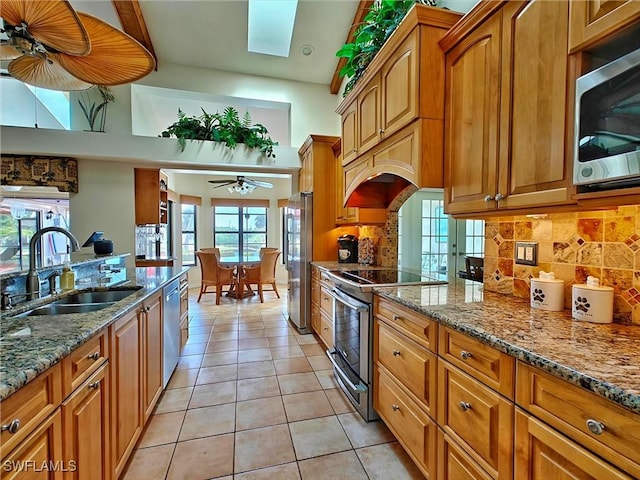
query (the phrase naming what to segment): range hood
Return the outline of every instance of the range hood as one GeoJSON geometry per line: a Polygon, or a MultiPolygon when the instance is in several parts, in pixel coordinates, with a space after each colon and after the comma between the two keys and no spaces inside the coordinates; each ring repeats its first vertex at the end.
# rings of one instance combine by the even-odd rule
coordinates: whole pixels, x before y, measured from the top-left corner
{"type": "Polygon", "coordinates": [[[413,183],[398,175],[387,173],[382,173],[359,184],[351,193],[347,200],[345,205],[349,207],[374,208],[388,208],[391,203],[399,194],[413,183]]]}

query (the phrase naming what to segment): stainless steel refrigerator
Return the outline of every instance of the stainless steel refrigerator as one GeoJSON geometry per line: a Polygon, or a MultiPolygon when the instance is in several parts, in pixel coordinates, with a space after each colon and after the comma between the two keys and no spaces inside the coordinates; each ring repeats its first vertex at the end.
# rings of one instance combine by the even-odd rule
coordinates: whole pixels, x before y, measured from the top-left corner
{"type": "Polygon", "coordinates": [[[312,210],[313,202],[312,193],[302,192],[290,198],[285,209],[284,237],[286,256],[286,266],[288,273],[288,312],[290,321],[296,326],[300,333],[311,333],[311,270],[310,263],[312,259],[313,243],[313,214],[312,210]]]}

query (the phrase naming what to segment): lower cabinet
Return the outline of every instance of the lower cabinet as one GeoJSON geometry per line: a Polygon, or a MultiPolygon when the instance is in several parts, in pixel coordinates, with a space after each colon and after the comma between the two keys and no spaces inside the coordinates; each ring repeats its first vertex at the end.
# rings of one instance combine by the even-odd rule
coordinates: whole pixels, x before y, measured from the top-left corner
{"type": "Polygon", "coordinates": [[[185,346],[189,337],[189,330],[188,326],[189,322],[188,307],[188,276],[185,272],[180,278],[180,332],[181,336],[180,341],[180,352],[185,346]]]}
{"type": "Polygon", "coordinates": [[[155,296],[145,301],[139,315],[139,319],[142,327],[143,353],[142,371],[143,375],[143,425],[151,414],[159,397],[162,392],[163,384],[163,325],[161,296],[155,296]]]}
{"type": "Polygon", "coordinates": [[[64,463],[69,470],[67,478],[78,480],[108,480],[112,479],[110,465],[110,430],[108,374],[109,364],[105,363],[89,378],[67,399],[62,404],[62,419],[64,431],[63,453],[64,463]]]}
{"type": "Polygon", "coordinates": [[[439,430],[438,435],[438,480],[492,480],[493,478],[481,469],[473,459],[460,447],[456,443],[450,436],[439,430]]]}

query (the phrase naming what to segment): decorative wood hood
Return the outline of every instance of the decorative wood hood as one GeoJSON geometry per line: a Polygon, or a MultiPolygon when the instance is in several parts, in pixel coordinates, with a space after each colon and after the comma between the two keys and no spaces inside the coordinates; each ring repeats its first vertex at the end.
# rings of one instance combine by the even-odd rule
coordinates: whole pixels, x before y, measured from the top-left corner
{"type": "Polygon", "coordinates": [[[438,45],[439,41],[460,18],[460,14],[443,9],[415,4],[373,60],[362,77],[337,108],[342,120],[342,153],[344,206],[387,209],[398,194],[409,186],[443,188],[444,54],[438,45]]]}

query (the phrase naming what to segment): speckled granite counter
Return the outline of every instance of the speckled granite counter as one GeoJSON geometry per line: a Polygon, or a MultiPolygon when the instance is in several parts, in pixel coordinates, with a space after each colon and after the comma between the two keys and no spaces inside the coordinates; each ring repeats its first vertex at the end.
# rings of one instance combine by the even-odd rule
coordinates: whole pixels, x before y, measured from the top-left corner
{"type": "Polygon", "coordinates": [[[442,324],[464,333],[516,358],[593,392],[640,414],[640,327],[616,324],[593,324],[572,320],[570,311],[548,312],[530,308],[529,302],[519,298],[483,291],[482,284],[470,281],[457,280],[449,285],[393,287],[376,288],[375,292],[379,295],[432,318],[442,324]]]}
{"type": "Polygon", "coordinates": [[[186,267],[149,267],[132,269],[128,277],[129,282],[120,288],[140,287],[135,293],[107,308],[95,312],[57,316],[13,317],[42,303],[44,299],[26,304],[0,315],[0,402],[63,358],[80,345],[117,319],[129,312],[141,301],[156,291],[165,284],[187,271],[186,267]]]}

